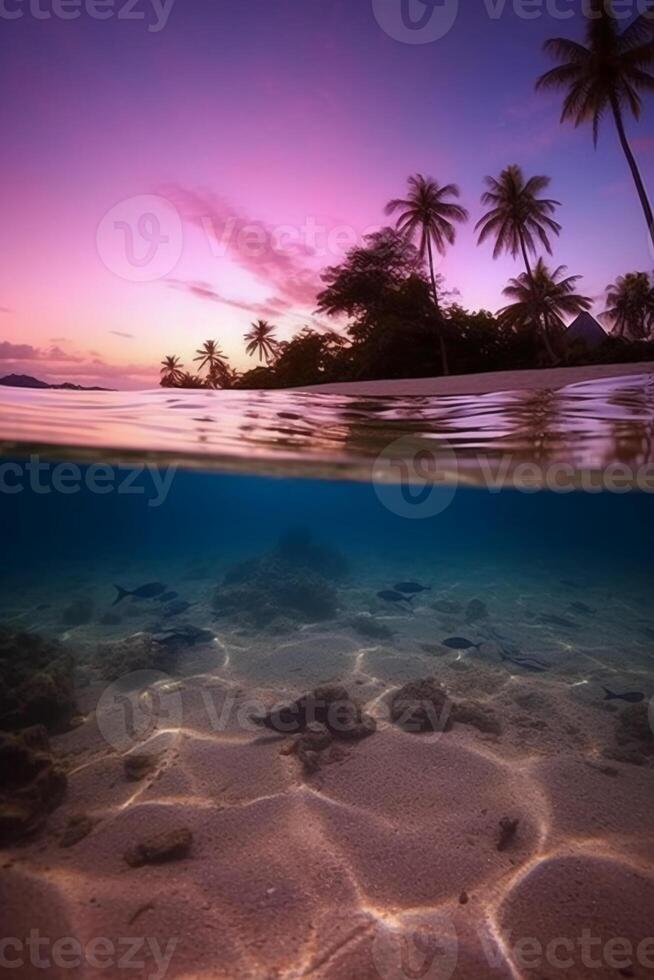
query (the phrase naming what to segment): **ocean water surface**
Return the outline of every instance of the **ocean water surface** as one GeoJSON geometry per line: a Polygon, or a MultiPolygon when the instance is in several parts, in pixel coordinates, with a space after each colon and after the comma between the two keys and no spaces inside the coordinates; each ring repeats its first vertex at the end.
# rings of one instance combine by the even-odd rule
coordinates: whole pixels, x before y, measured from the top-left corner
{"type": "MultiPolygon", "coordinates": [[[[564,941],[570,976],[616,976],[612,939],[630,943],[629,976],[652,976],[644,952],[654,901],[652,697],[654,693],[654,385],[637,376],[546,391],[440,398],[360,398],[303,393],[160,392],[107,394],[10,390],[0,393],[0,506],[3,558],[0,568],[0,724],[5,770],[0,828],[6,861],[0,879],[11,937],[37,927],[50,937],[74,936],[82,951],[74,971],[52,963],[50,976],[123,977],[118,954],[127,937],[140,941],[141,976],[361,978],[558,976],[547,944],[564,941]],[[113,952],[101,968],[86,947],[99,935],[113,952]],[[600,942],[596,972],[585,961],[584,929],[600,942]],[[540,943],[541,962],[525,965],[520,942],[540,943]],[[416,956],[422,973],[411,973],[403,955],[416,956]]],[[[31,963],[24,976],[44,975],[31,963]]]]}

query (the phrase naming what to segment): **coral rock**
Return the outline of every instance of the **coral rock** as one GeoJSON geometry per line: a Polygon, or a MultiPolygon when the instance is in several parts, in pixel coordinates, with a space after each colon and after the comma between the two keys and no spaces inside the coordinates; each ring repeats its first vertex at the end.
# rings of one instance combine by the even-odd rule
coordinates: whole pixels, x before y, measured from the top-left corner
{"type": "Polygon", "coordinates": [[[156,835],[138,844],[126,852],[124,856],[125,861],[132,867],[136,868],[148,864],[155,864],[184,858],[188,856],[193,842],[192,832],[187,828],[179,828],[156,835]]]}

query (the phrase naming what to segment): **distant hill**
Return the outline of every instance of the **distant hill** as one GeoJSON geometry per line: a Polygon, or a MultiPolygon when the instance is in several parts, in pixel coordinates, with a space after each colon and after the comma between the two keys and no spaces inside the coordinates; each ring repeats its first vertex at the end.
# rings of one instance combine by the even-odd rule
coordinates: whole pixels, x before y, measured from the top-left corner
{"type": "Polygon", "coordinates": [[[0,378],[0,385],[27,388],[50,389],[85,391],[105,391],[114,390],[98,387],[86,387],[67,382],[60,384],[50,384],[31,376],[25,375],[10,374],[4,377],[0,378]]]}
{"type": "Polygon", "coordinates": [[[582,312],[570,325],[566,332],[566,340],[570,343],[581,342],[590,350],[594,350],[607,341],[608,335],[598,321],[589,312],[582,312]]]}

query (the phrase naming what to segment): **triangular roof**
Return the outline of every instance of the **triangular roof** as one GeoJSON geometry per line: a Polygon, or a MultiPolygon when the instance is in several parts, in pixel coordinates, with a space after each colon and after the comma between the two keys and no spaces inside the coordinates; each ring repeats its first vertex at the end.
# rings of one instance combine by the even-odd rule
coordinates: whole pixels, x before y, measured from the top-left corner
{"type": "Polygon", "coordinates": [[[608,335],[599,322],[589,313],[584,311],[571,323],[566,332],[566,341],[571,342],[582,341],[588,347],[592,349],[601,345],[608,339],[608,335]]]}

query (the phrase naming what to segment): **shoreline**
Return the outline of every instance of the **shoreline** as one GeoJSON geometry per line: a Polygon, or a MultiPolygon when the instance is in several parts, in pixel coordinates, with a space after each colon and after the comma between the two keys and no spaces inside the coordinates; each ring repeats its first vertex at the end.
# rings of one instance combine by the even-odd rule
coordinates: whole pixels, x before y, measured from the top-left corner
{"type": "Polygon", "coordinates": [[[331,383],[283,390],[362,396],[437,396],[480,395],[503,391],[545,389],[558,389],[569,385],[612,378],[643,375],[654,375],[654,361],[633,363],[519,370],[436,377],[344,382],[331,383]]]}

